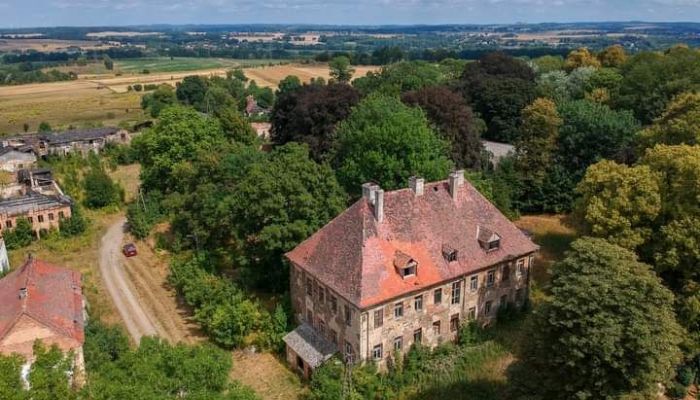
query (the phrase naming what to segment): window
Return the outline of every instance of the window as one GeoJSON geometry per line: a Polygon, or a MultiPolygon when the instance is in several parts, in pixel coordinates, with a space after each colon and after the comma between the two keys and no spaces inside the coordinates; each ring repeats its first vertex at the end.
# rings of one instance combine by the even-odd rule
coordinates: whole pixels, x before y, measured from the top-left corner
{"type": "Polygon", "coordinates": [[[487,283],[487,287],[491,287],[494,285],[495,281],[495,270],[491,270],[487,272],[487,280],[486,285],[487,283]]]}
{"type": "Polygon", "coordinates": [[[54,219],[54,215],[53,213],[49,213],[48,215],[49,221],[53,221],[54,219]]]}
{"type": "Polygon", "coordinates": [[[440,335],[441,329],[441,322],[439,321],[434,321],[432,325],[433,329],[433,334],[438,335],[440,335]]]}
{"type": "Polygon", "coordinates": [[[383,324],[383,309],[379,309],[374,311],[374,327],[377,328],[382,326],[383,324]]]}
{"type": "Polygon", "coordinates": [[[443,245],[442,250],[442,252],[443,256],[448,263],[452,262],[457,260],[458,252],[458,251],[450,246],[446,245],[443,245]]]}
{"type": "Polygon", "coordinates": [[[468,319],[471,320],[475,320],[476,318],[476,307],[470,307],[468,311],[468,319]]]}
{"type": "Polygon", "coordinates": [[[65,215],[63,211],[59,211],[59,219],[61,219],[61,220],[65,218],[65,215]]]}
{"type": "Polygon", "coordinates": [[[459,282],[454,282],[452,283],[452,287],[451,304],[459,304],[461,299],[461,281],[457,281],[459,282]]]}
{"type": "Polygon", "coordinates": [[[414,329],[413,337],[414,343],[418,344],[422,342],[422,330],[423,329],[419,328],[415,330],[414,329]]]}
{"type": "Polygon", "coordinates": [[[491,251],[496,250],[500,247],[500,239],[495,239],[497,240],[492,240],[488,242],[488,246],[487,251],[491,251]]]}
{"type": "Polygon", "coordinates": [[[519,259],[517,263],[516,273],[516,277],[519,278],[524,274],[525,264],[525,260],[523,259],[519,259]]]}
{"type": "Polygon", "coordinates": [[[319,286],[319,302],[320,304],[324,304],[325,300],[325,288],[319,286]]]}
{"type": "Polygon", "coordinates": [[[485,304],[485,313],[486,315],[490,315],[492,306],[492,302],[491,301],[487,301],[485,304]]]}
{"type": "Polygon", "coordinates": [[[334,296],[329,295],[330,299],[331,306],[331,310],[334,314],[337,313],[337,298],[334,296]]]}
{"type": "Polygon", "coordinates": [[[6,223],[6,227],[8,228],[12,228],[12,221],[10,220],[9,219],[6,223]]]}
{"type": "Polygon", "coordinates": [[[307,310],[307,323],[313,325],[313,312],[311,310],[307,310]]]}
{"type": "Polygon", "coordinates": [[[38,215],[38,217],[37,218],[39,223],[43,223],[44,221],[44,216],[42,215],[38,215]]]}
{"type": "Polygon", "coordinates": [[[308,296],[312,296],[313,292],[312,291],[312,280],[311,278],[307,278],[306,281],[306,293],[308,296]]]}
{"type": "Polygon", "coordinates": [[[373,347],[372,355],[374,360],[381,360],[382,358],[383,348],[382,344],[378,344],[373,347]]]}
{"type": "Polygon", "coordinates": [[[321,336],[325,336],[326,334],[325,324],[323,320],[319,319],[318,322],[318,330],[321,335],[321,336]]]}
{"type": "Polygon", "coordinates": [[[297,363],[297,367],[301,370],[304,370],[304,363],[303,359],[299,356],[298,355],[296,359],[297,363]]]}
{"type": "Polygon", "coordinates": [[[453,314],[450,319],[450,331],[453,332],[454,332],[458,331],[459,327],[459,314],[453,314]]]}
{"type": "Polygon", "coordinates": [[[502,272],[501,281],[503,282],[507,282],[509,281],[510,273],[510,265],[508,264],[504,264],[502,268],[502,272]]]}
{"type": "Polygon", "coordinates": [[[33,217],[27,217],[28,220],[30,224],[33,224],[33,217]]]}
{"type": "Polygon", "coordinates": [[[394,339],[393,346],[394,350],[397,351],[401,351],[403,346],[403,337],[397,337],[394,339]]]}
{"type": "Polygon", "coordinates": [[[348,305],[344,305],[344,311],[345,323],[347,326],[351,326],[351,317],[352,319],[351,311],[348,305]]]}
{"type": "Polygon", "coordinates": [[[436,289],[434,292],[434,304],[441,304],[442,298],[442,289],[436,289]]]}
{"type": "Polygon", "coordinates": [[[394,307],[394,316],[395,318],[399,318],[403,316],[403,303],[396,303],[394,307]]]}
{"type": "Polygon", "coordinates": [[[470,277],[470,288],[471,292],[474,292],[478,290],[478,277],[477,275],[470,277]]]}
{"type": "Polygon", "coordinates": [[[423,296],[421,295],[414,298],[414,307],[416,311],[421,311],[423,308],[423,296]]]}
{"type": "Polygon", "coordinates": [[[354,354],[352,344],[350,344],[347,340],[345,343],[345,354],[346,356],[350,356],[354,354]]]}
{"type": "Polygon", "coordinates": [[[401,268],[400,271],[401,276],[405,278],[408,277],[416,275],[417,266],[417,262],[410,262],[405,268],[401,268]]]}

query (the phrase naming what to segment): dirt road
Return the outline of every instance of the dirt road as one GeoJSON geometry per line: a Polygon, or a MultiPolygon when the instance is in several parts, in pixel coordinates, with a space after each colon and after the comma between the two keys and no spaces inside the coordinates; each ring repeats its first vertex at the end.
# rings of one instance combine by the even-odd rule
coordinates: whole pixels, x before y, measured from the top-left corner
{"type": "Polygon", "coordinates": [[[106,287],[126,325],[128,331],[135,341],[139,343],[141,336],[154,335],[158,333],[152,317],[141,305],[127,276],[123,263],[123,256],[120,248],[123,241],[126,218],[121,218],[110,227],[101,240],[99,253],[100,257],[100,271],[106,287]]]}

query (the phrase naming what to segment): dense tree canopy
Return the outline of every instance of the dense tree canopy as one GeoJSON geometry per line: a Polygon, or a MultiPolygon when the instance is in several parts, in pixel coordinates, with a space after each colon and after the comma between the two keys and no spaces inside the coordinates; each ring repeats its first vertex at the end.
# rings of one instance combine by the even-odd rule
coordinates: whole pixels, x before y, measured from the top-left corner
{"type": "Polygon", "coordinates": [[[177,104],[178,100],[174,90],[170,85],[165,84],[159,86],[156,90],[143,96],[141,103],[142,108],[149,113],[152,118],[157,118],[162,110],[170,106],[177,104]]]}
{"type": "Polygon", "coordinates": [[[604,49],[597,55],[598,59],[603,67],[609,67],[618,68],[622,66],[627,60],[627,55],[623,46],[618,44],[616,45],[610,46],[604,49]]]}
{"type": "Polygon", "coordinates": [[[361,184],[372,181],[378,183],[384,190],[390,190],[405,186],[410,176],[416,175],[424,177],[428,182],[445,178],[453,164],[447,156],[449,150],[448,143],[440,138],[430,127],[425,115],[420,109],[408,107],[395,98],[377,95],[373,95],[365,99],[354,109],[349,118],[339,125],[337,135],[338,139],[333,161],[340,182],[350,194],[356,195],[361,192],[361,184]]]}
{"type": "Polygon", "coordinates": [[[639,139],[639,145],[642,149],[659,144],[677,145],[682,144],[695,145],[700,143],[700,94],[696,93],[683,93],[676,98],[669,104],[664,112],[654,122],[651,126],[641,132],[639,139]]]}
{"type": "Polygon", "coordinates": [[[659,192],[658,178],[648,166],[643,165],[632,167],[605,160],[591,166],[587,171],[577,190],[581,198],[580,217],[585,221],[584,226],[591,235],[605,238],[610,242],[632,250],[644,243],[651,237],[652,231],[651,227],[661,208],[661,196],[659,192]]]}
{"type": "Polygon", "coordinates": [[[272,129],[271,133],[272,139],[276,144],[283,144],[293,141],[307,144],[314,159],[319,161],[325,158],[332,147],[335,136],[336,125],[350,114],[351,109],[359,102],[359,94],[354,88],[346,84],[338,84],[332,83],[327,85],[314,84],[301,86],[293,90],[287,89],[280,93],[271,114],[272,129]]]}
{"type": "Polygon", "coordinates": [[[600,61],[586,48],[579,48],[570,52],[565,61],[564,66],[565,70],[572,71],[579,68],[586,67],[590,67],[599,68],[601,65],[600,61]]]}
{"type": "Polygon", "coordinates": [[[353,81],[353,85],[363,96],[373,92],[378,92],[390,95],[398,95],[406,91],[417,90],[427,86],[436,85],[442,83],[445,79],[441,70],[438,66],[432,64],[424,61],[405,61],[383,67],[380,73],[369,72],[365,77],[358,78],[353,81]]]}
{"type": "Polygon", "coordinates": [[[183,177],[191,172],[190,161],[196,158],[200,153],[207,154],[217,153],[225,149],[226,143],[220,124],[216,119],[202,115],[190,108],[178,107],[173,107],[163,111],[159,120],[153,128],[136,137],[133,142],[142,166],[141,177],[142,183],[146,190],[158,190],[165,192],[177,190],[179,183],[183,177]]]}
{"type": "Polygon", "coordinates": [[[683,47],[675,47],[663,54],[654,52],[645,52],[637,54],[624,64],[621,70],[624,77],[620,90],[619,106],[632,110],[637,118],[644,124],[650,123],[661,114],[673,97],[683,92],[696,90],[700,89],[700,60],[700,51],[683,47]]]}
{"type": "Polygon", "coordinates": [[[467,64],[460,80],[460,87],[467,100],[487,123],[486,138],[503,142],[515,142],[518,137],[518,128],[520,124],[521,110],[535,99],[535,75],[531,68],[523,61],[506,55],[502,53],[490,53],[475,62],[467,64]]]}
{"type": "Polygon", "coordinates": [[[174,221],[174,228],[185,239],[194,234],[200,247],[225,253],[237,261],[237,265],[248,268],[256,282],[270,289],[282,290],[287,287],[287,271],[282,259],[282,254],[290,250],[342,211],[346,204],[346,197],[336,180],[332,170],[327,166],[318,164],[310,159],[306,147],[294,143],[275,148],[271,153],[263,153],[252,147],[239,146],[230,154],[222,156],[220,160],[207,158],[194,167],[198,174],[192,177],[187,190],[183,191],[184,198],[174,221]]]}
{"type": "Polygon", "coordinates": [[[407,104],[419,106],[426,114],[428,118],[441,136],[451,144],[451,158],[457,167],[479,168],[481,164],[483,147],[480,141],[479,125],[471,110],[462,97],[445,86],[430,86],[416,91],[406,92],[402,97],[402,101],[407,104]]]}
{"type": "Polygon", "coordinates": [[[538,395],[545,399],[606,399],[635,394],[652,398],[658,391],[658,384],[666,383],[675,375],[675,366],[680,360],[679,346],[683,331],[676,321],[673,309],[673,294],[661,284],[648,265],[638,262],[634,253],[599,239],[586,238],[575,241],[565,259],[554,266],[551,284],[551,297],[535,310],[532,323],[526,334],[519,365],[514,370],[514,389],[519,392],[538,395]]]}

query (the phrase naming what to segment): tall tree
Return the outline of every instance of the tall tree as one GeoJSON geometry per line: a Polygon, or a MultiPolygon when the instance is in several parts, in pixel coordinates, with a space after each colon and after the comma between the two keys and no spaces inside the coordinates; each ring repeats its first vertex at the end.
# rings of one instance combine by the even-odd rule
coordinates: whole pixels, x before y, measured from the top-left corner
{"type": "Polygon", "coordinates": [[[148,111],[152,118],[157,118],[162,110],[170,106],[177,104],[178,100],[174,90],[170,85],[165,84],[159,86],[156,90],[151,93],[146,94],[142,97],[141,106],[144,111],[148,111]]]}
{"type": "Polygon", "coordinates": [[[523,61],[506,55],[502,53],[490,53],[475,62],[467,64],[460,80],[459,85],[466,99],[485,121],[487,125],[486,138],[498,141],[511,143],[518,140],[521,110],[535,99],[535,75],[531,68],[523,61]]]}
{"type": "Polygon", "coordinates": [[[568,71],[572,71],[578,68],[585,67],[590,67],[599,68],[601,65],[600,61],[586,48],[580,48],[570,52],[566,59],[564,64],[564,68],[568,71]]]}
{"type": "Polygon", "coordinates": [[[597,56],[598,59],[603,67],[607,67],[618,68],[622,66],[627,60],[627,55],[623,46],[616,44],[617,45],[610,46],[601,51],[597,56]]]}
{"type": "Polygon", "coordinates": [[[338,126],[337,139],[333,162],[336,167],[338,179],[350,194],[359,195],[362,183],[371,181],[378,182],[386,191],[405,186],[410,176],[419,175],[428,180],[444,179],[453,164],[447,156],[449,149],[447,142],[441,139],[430,127],[425,115],[421,110],[403,105],[397,98],[373,95],[364,100],[354,108],[349,118],[338,126]]]}
{"type": "Polygon", "coordinates": [[[272,140],[277,144],[284,144],[293,141],[307,144],[314,159],[318,161],[323,160],[331,148],[335,137],[336,125],[341,121],[347,118],[351,110],[359,101],[359,94],[354,88],[346,84],[332,83],[328,85],[304,85],[295,90],[287,90],[280,93],[271,115],[272,128],[271,133],[272,140]]]}
{"type": "Polygon", "coordinates": [[[159,120],[153,128],[136,137],[132,143],[137,153],[142,166],[141,179],[143,186],[147,190],[156,190],[166,193],[179,190],[188,176],[192,174],[191,162],[200,154],[208,154],[217,153],[226,148],[227,142],[224,137],[219,121],[215,118],[204,116],[193,109],[182,107],[171,107],[162,112],[159,120]]]}
{"type": "Polygon", "coordinates": [[[634,253],[600,239],[584,238],[574,242],[566,258],[554,266],[551,284],[551,297],[535,310],[530,327],[526,333],[519,364],[513,371],[513,386],[516,391],[549,399],[607,399],[630,395],[653,398],[658,392],[658,384],[668,383],[675,373],[675,367],[681,358],[679,348],[683,331],[676,321],[673,309],[674,295],[665,288],[647,265],[638,261],[634,253]]]}
{"type": "Polygon", "coordinates": [[[406,92],[402,97],[402,101],[407,104],[418,106],[426,113],[427,117],[444,139],[451,144],[451,157],[457,167],[477,168],[481,166],[483,147],[479,139],[480,134],[478,124],[469,106],[462,97],[445,86],[430,86],[416,91],[406,92]]]}
{"type": "Polygon", "coordinates": [[[604,238],[612,243],[632,250],[649,240],[653,232],[652,224],[661,210],[661,197],[659,192],[658,177],[649,167],[643,165],[632,167],[605,160],[589,167],[583,179],[576,189],[581,198],[577,214],[583,222],[582,226],[588,234],[604,238]]]}
{"type": "Polygon", "coordinates": [[[523,109],[520,138],[516,144],[516,153],[517,167],[527,184],[536,185],[541,185],[552,163],[557,144],[559,129],[563,122],[558,113],[554,102],[548,99],[538,98],[530,105],[523,109]]]}
{"type": "Polygon", "coordinates": [[[640,132],[639,139],[639,146],[643,149],[659,144],[675,145],[684,144],[693,145],[700,144],[700,94],[696,93],[683,93],[674,99],[667,107],[660,117],[654,120],[654,124],[640,132]]]}
{"type": "Polygon", "coordinates": [[[176,96],[181,103],[192,106],[201,111],[204,110],[203,103],[208,87],[207,80],[200,76],[195,75],[185,77],[182,82],[177,83],[176,96]]]}
{"type": "Polygon", "coordinates": [[[351,79],[354,72],[354,69],[351,67],[349,58],[345,56],[339,56],[332,59],[329,63],[330,73],[330,77],[337,82],[344,83],[348,83],[351,79]]]}

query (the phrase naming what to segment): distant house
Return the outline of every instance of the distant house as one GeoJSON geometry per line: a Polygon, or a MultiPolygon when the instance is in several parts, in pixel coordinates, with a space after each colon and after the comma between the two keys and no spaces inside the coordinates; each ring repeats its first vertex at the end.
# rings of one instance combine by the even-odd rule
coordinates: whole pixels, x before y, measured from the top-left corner
{"type": "Polygon", "coordinates": [[[71,130],[58,133],[38,134],[38,143],[34,151],[40,156],[53,155],[62,156],[73,153],[80,154],[84,156],[90,153],[98,153],[104,148],[107,143],[129,143],[131,138],[128,130],[112,127],[110,128],[101,128],[78,130],[71,130]]]}
{"type": "Polygon", "coordinates": [[[253,129],[256,133],[258,137],[264,140],[269,140],[270,136],[271,124],[267,122],[252,122],[251,125],[253,129]]]}
{"type": "Polygon", "coordinates": [[[19,170],[33,167],[36,165],[37,159],[35,155],[31,152],[25,152],[9,147],[0,149],[0,170],[15,173],[19,170]]]}
{"type": "Polygon", "coordinates": [[[488,155],[488,160],[495,166],[499,164],[502,159],[510,155],[515,154],[515,146],[509,144],[490,141],[485,140],[481,140],[483,146],[488,155]]]}
{"type": "Polygon", "coordinates": [[[34,360],[33,345],[36,340],[40,340],[47,346],[57,345],[63,352],[73,351],[76,369],[82,372],[84,363],[83,355],[84,327],[86,319],[85,306],[81,285],[81,273],[31,258],[22,266],[0,279],[0,353],[5,355],[20,354],[30,365],[34,360]]]}
{"type": "Polygon", "coordinates": [[[499,308],[509,305],[521,306],[527,301],[529,276],[538,247],[465,179],[463,171],[456,171],[446,180],[430,183],[418,178],[411,178],[408,188],[385,192],[378,186],[370,183],[363,185],[363,197],[286,255],[290,263],[290,295],[295,318],[300,325],[285,337],[287,361],[305,376],[337,351],[353,362],[374,362],[383,369],[395,352],[401,353],[418,343],[430,347],[456,339],[460,325],[466,321],[478,321],[485,324],[494,321],[499,308]]]}
{"type": "Polygon", "coordinates": [[[245,112],[246,116],[251,117],[267,115],[269,112],[269,110],[263,107],[259,106],[255,98],[250,94],[246,99],[246,105],[245,112]]]}
{"type": "Polygon", "coordinates": [[[35,233],[39,238],[43,231],[47,231],[53,229],[59,229],[60,221],[71,217],[71,210],[72,200],[68,197],[64,195],[51,195],[43,194],[33,190],[29,190],[26,194],[4,200],[0,200],[0,232],[16,228],[18,219],[25,218],[29,220],[35,233]]]}

